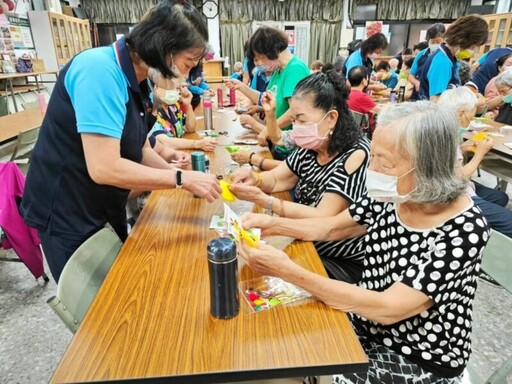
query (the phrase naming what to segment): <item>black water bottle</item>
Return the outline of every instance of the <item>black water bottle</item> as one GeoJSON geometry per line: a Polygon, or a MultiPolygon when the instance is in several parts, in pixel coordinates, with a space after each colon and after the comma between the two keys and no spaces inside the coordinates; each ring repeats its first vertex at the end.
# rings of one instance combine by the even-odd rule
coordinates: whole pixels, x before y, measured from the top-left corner
{"type": "Polygon", "coordinates": [[[220,319],[228,319],[236,316],[239,312],[240,305],[239,301],[236,245],[230,238],[220,237],[222,238],[216,238],[210,241],[207,247],[209,269],[210,291],[210,311],[213,316],[220,319]]]}

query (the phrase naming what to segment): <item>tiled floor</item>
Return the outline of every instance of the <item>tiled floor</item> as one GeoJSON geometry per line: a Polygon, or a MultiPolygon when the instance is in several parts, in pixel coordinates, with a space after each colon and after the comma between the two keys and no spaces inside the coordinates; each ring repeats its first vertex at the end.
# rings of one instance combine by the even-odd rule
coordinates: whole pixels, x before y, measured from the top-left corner
{"type": "MultiPolygon", "coordinates": [[[[49,380],[71,338],[71,334],[46,304],[46,300],[56,292],[56,286],[53,281],[43,285],[42,279],[36,282],[22,263],[0,262],[0,383],[43,383],[49,380]]],[[[481,377],[488,377],[493,370],[512,353],[512,318],[510,314],[512,307],[512,296],[505,291],[481,280],[477,292],[474,306],[473,357],[474,366],[481,377]]],[[[493,180],[483,178],[488,184],[492,184],[493,180]]],[[[5,256],[6,252],[0,249],[0,256],[5,256]]],[[[291,379],[290,383],[299,382],[291,379]]],[[[512,377],[508,380],[512,384],[512,377]]]]}

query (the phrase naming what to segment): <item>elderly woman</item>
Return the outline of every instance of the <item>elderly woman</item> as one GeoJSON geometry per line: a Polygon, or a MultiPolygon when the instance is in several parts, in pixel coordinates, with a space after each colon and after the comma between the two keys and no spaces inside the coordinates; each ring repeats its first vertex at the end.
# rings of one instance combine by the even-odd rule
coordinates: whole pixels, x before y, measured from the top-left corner
{"type": "Polygon", "coordinates": [[[146,111],[141,98],[148,92],[146,80],[151,67],[166,78],[184,78],[203,56],[208,38],[207,26],[200,12],[188,3],[166,0],[155,6],[129,34],[109,46],[87,50],[74,57],[60,72],[33,154],[21,207],[21,211],[27,224],[38,229],[43,249],[53,276],[57,282],[66,263],[76,249],[88,238],[109,223],[123,241],[127,235],[125,207],[130,190],[148,190],[181,187],[212,202],[220,196],[220,188],[214,176],[200,172],[181,170],[166,162],[152,149],[146,137],[148,132],[145,117],[146,111]]]}
{"type": "MultiPolygon", "coordinates": [[[[298,82],[310,74],[308,66],[302,60],[291,53],[288,48],[288,37],[280,30],[268,27],[261,27],[250,37],[247,53],[249,58],[253,59],[256,66],[260,66],[273,73],[267,86],[267,90],[276,89],[276,115],[278,119],[278,126],[285,131],[291,128],[291,120],[289,110],[289,100],[298,82]]],[[[238,89],[251,100],[253,104],[258,104],[261,93],[237,80],[227,80],[226,85],[231,89],[238,89]]],[[[240,124],[249,126],[254,130],[260,133],[259,138],[260,144],[264,144],[267,134],[265,126],[257,121],[249,115],[240,115],[240,124]]],[[[272,150],[274,158],[282,161],[291,151],[282,146],[276,145],[272,150]]]]}
{"type": "MultiPolygon", "coordinates": [[[[508,195],[504,192],[475,183],[469,182],[468,184],[467,193],[481,210],[484,216],[492,228],[508,236],[512,236],[512,211],[505,207],[509,200],[508,195]]],[[[439,99],[440,105],[449,109],[456,113],[460,127],[468,127],[476,112],[478,100],[475,94],[468,87],[459,87],[444,92],[439,99]]],[[[463,177],[469,181],[478,168],[485,155],[493,148],[494,141],[491,137],[487,137],[480,141],[467,140],[460,147],[458,159],[460,163],[463,177]],[[471,160],[463,166],[463,151],[472,155],[471,160]]]]}
{"type": "Polygon", "coordinates": [[[326,218],[294,220],[247,213],[243,218],[245,227],[264,227],[267,234],[280,233],[308,240],[341,240],[363,235],[366,253],[362,280],[358,286],[328,279],[308,271],[296,264],[284,253],[261,243],[257,249],[239,245],[239,251],[253,269],[262,274],[280,277],[303,288],[330,306],[353,314],[352,321],[370,361],[369,371],[364,374],[353,374],[336,377],[336,383],[370,383],[412,382],[421,378],[421,383],[458,383],[471,353],[472,307],[482,253],[490,234],[489,228],[480,211],[465,193],[466,183],[458,174],[456,169],[457,133],[458,122],[453,113],[433,103],[423,101],[395,105],[381,112],[371,146],[371,162],[367,177],[368,196],[361,199],[337,216],[326,218]]]}
{"type": "Polygon", "coordinates": [[[500,74],[506,71],[512,70],[512,52],[500,57],[496,62],[496,67],[498,71],[498,75],[492,78],[485,87],[485,91],[484,95],[487,100],[487,107],[488,111],[485,116],[493,119],[496,118],[499,113],[500,106],[503,104],[502,96],[499,92],[496,86],[496,80],[499,75],[500,74]]]}
{"type": "MultiPolygon", "coordinates": [[[[341,212],[366,193],[364,180],[369,159],[369,142],[361,133],[351,116],[346,103],[348,91],[339,74],[332,70],[325,73],[317,73],[299,82],[290,101],[290,116],[293,122],[293,127],[290,136],[300,148],[295,151],[282,163],[271,171],[255,174],[244,167],[234,174],[231,190],[239,198],[251,201],[276,213],[283,217],[296,218],[333,216],[341,212]],[[277,199],[266,193],[285,191],[295,187],[296,203],[277,199]]],[[[330,275],[337,279],[355,283],[360,279],[363,254],[360,238],[343,241],[314,243],[330,275]]],[[[274,111],[276,102],[271,92],[267,92],[263,97],[263,103],[267,116],[268,125],[278,125],[274,111]]]]}
{"type": "Polygon", "coordinates": [[[512,71],[505,71],[497,77],[495,82],[496,86],[501,98],[502,104],[500,108],[499,112],[495,119],[495,121],[505,124],[512,124],[512,71]]]}

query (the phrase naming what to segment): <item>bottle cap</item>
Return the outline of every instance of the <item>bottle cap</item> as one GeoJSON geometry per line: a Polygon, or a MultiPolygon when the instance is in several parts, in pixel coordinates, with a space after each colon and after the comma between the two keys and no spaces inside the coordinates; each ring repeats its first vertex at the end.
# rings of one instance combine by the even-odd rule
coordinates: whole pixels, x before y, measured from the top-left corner
{"type": "Polygon", "coordinates": [[[215,262],[228,262],[234,260],[236,257],[236,248],[235,244],[231,238],[222,237],[220,238],[216,238],[212,240],[208,243],[207,250],[209,260],[215,262]]]}
{"type": "Polygon", "coordinates": [[[212,102],[209,100],[204,100],[203,105],[204,108],[211,108],[212,106],[212,102]]]}

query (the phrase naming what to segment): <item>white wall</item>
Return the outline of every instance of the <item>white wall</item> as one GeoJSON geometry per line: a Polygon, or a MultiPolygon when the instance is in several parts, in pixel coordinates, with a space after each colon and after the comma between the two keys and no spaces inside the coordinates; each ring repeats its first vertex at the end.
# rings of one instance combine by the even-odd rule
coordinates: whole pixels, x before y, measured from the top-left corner
{"type": "Polygon", "coordinates": [[[220,25],[219,16],[218,16],[213,19],[208,19],[208,24],[209,42],[213,48],[215,52],[215,58],[220,57],[221,54],[220,49],[220,25]]]}

